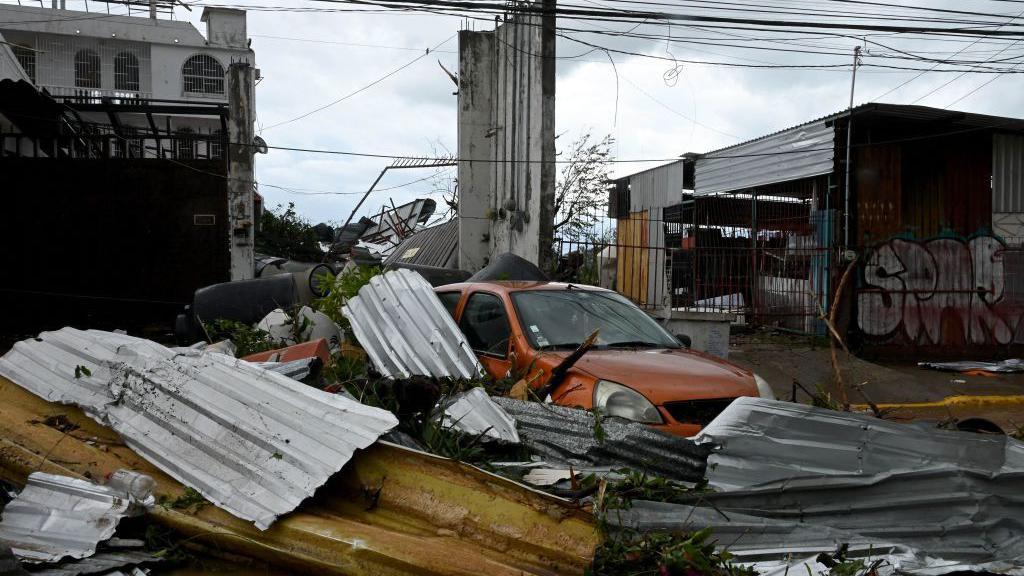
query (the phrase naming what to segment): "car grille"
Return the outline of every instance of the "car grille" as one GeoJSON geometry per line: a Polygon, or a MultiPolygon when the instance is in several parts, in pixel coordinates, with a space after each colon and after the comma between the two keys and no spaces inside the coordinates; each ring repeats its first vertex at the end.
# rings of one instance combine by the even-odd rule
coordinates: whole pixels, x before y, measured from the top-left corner
{"type": "Polygon", "coordinates": [[[676,422],[686,424],[697,424],[705,426],[716,418],[735,398],[718,398],[687,401],[681,401],[665,403],[664,407],[676,422]]]}

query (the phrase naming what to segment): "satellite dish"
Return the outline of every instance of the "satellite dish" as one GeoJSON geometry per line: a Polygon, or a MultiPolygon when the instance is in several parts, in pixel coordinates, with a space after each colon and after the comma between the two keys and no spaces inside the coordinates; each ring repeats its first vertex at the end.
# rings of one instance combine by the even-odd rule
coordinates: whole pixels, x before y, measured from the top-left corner
{"type": "Polygon", "coordinates": [[[260,136],[256,135],[253,140],[253,144],[255,148],[257,153],[264,154],[268,154],[268,148],[267,144],[264,139],[260,136]]]}

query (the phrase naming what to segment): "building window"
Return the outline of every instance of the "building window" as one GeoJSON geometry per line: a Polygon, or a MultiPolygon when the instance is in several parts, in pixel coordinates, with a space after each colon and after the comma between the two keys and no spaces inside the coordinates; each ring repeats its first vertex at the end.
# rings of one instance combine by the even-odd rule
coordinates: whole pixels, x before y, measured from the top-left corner
{"type": "Polygon", "coordinates": [[[22,68],[32,83],[36,83],[36,51],[28,47],[13,45],[12,50],[22,68]]]}
{"type": "Polygon", "coordinates": [[[175,147],[176,158],[180,160],[190,160],[196,158],[196,142],[193,129],[187,127],[176,130],[175,147]]]}
{"type": "Polygon", "coordinates": [[[132,52],[121,52],[115,56],[114,62],[115,68],[114,74],[116,90],[139,91],[139,64],[138,59],[132,52]]]}
{"type": "Polygon", "coordinates": [[[75,56],[75,86],[83,88],[101,88],[101,61],[99,56],[94,50],[84,49],[77,52],[75,56]]]}
{"type": "Polygon", "coordinates": [[[220,129],[213,131],[210,138],[208,141],[208,146],[207,150],[209,159],[221,159],[223,156],[223,133],[220,129]]]}
{"type": "Polygon", "coordinates": [[[225,91],[225,74],[223,66],[212,56],[199,54],[191,57],[183,65],[183,78],[184,92],[190,93],[223,95],[225,91]]]}

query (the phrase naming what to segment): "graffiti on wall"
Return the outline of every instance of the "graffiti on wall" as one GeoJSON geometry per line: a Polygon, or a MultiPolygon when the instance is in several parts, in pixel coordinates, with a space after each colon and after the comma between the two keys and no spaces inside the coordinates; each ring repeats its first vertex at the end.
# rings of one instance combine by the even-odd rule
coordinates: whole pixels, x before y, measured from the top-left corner
{"type": "Polygon", "coordinates": [[[1005,245],[994,236],[977,236],[969,239],[939,238],[923,241],[895,238],[873,249],[868,255],[864,268],[864,284],[857,296],[857,320],[859,328],[867,335],[892,337],[915,345],[1008,344],[1013,341],[1020,315],[1017,306],[1009,305],[1005,294],[1007,285],[1004,263],[1005,245]]]}

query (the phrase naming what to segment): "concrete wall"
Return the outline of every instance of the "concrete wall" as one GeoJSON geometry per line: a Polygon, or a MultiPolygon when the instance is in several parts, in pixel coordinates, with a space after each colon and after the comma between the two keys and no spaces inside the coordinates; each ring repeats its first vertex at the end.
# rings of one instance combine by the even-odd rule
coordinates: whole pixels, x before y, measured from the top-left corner
{"type": "Polygon", "coordinates": [[[489,161],[493,156],[491,140],[494,130],[493,107],[493,33],[462,30],[459,35],[460,55],[458,113],[458,155],[460,159],[458,167],[459,197],[458,209],[459,221],[459,245],[458,267],[465,270],[476,271],[485,265],[490,254],[491,176],[494,171],[493,163],[489,161]]]}
{"type": "MultiPolygon", "coordinates": [[[[512,252],[542,267],[546,266],[551,253],[551,245],[555,174],[554,155],[554,36],[553,15],[515,14],[491,32],[462,32],[460,36],[460,71],[459,116],[460,267],[476,271],[498,254],[512,252]]],[[[532,6],[553,8],[553,2],[546,1],[532,6]]]]}

